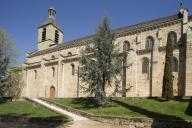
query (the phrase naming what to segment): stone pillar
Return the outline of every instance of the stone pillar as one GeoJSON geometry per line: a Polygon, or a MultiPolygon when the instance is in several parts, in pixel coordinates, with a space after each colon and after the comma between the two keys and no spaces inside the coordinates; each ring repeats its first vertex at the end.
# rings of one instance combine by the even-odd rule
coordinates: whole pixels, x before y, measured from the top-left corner
{"type": "Polygon", "coordinates": [[[63,78],[62,71],[63,73],[62,68],[62,61],[61,63],[62,58],[63,57],[59,56],[58,64],[57,73],[57,97],[62,97],[62,90],[63,92],[62,87],[62,76],[63,78]]]}
{"type": "Polygon", "coordinates": [[[151,54],[151,61],[150,74],[151,72],[150,79],[150,96],[156,96],[158,95],[157,91],[159,91],[158,84],[158,75],[159,71],[158,68],[159,70],[158,65],[158,58],[159,54],[158,50],[159,44],[159,38],[157,37],[155,37],[153,48],[151,54]]]}
{"type": "Polygon", "coordinates": [[[138,73],[139,75],[138,71],[139,61],[141,60],[138,60],[137,53],[136,54],[137,50],[140,50],[141,48],[141,32],[138,36],[137,34],[134,50],[134,53],[135,57],[134,61],[135,65],[135,83],[136,81],[135,86],[135,92],[136,96],[139,96],[139,91],[138,86],[139,78],[138,75],[139,77],[138,73]]]}
{"type": "Polygon", "coordinates": [[[189,26],[186,34],[186,71],[185,75],[186,73],[185,84],[185,96],[192,96],[192,31],[190,27],[189,26]]]}
{"type": "Polygon", "coordinates": [[[25,81],[24,85],[25,87],[24,86],[25,92],[24,96],[27,97],[29,96],[29,92],[28,83],[28,70],[26,69],[24,69],[23,76],[24,74],[23,79],[23,81],[25,81]]]}
{"type": "Polygon", "coordinates": [[[46,97],[44,98],[48,97],[47,95],[47,91],[46,87],[47,89],[46,80],[46,72],[45,65],[45,61],[42,56],[41,64],[41,68],[40,66],[41,70],[41,77],[40,75],[41,79],[41,92],[40,97],[46,97]]]}
{"type": "Polygon", "coordinates": [[[61,97],[64,97],[64,84],[65,86],[64,81],[64,63],[62,61],[62,72],[61,85],[62,86],[61,89],[61,97]]]}

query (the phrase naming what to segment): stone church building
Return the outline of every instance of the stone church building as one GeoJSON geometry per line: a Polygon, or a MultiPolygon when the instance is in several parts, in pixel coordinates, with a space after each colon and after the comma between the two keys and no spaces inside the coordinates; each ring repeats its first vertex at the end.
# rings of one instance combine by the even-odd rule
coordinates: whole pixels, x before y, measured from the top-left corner
{"type": "MultiPolygon", "coordinates": [[[[165,56],[167,39],[170,35],[174,48],[172,65],[173,69],[173,89],[175,96],[192,96],[192,16],[189,16],[187,9],[181,8],[177,14],[153,20],[122,28],[116,29],[114,31],[116,35],[115,44],[117,50],[121,53],[125,53],[126,57],[125,61],[129,68],[123,67],[122,70],[123,78],[121,82],[122,89],[129,88],[127,92],[118,96],[135,97],[162,96],[162,90],[165,61],[165,56]]],[[[80,88],[80,81],[78,76],[80,51],[84,49],[86,45],[91,43],[93,40],[93,36],[89,36],[67,42],[63,42],[63,38],[64,34],[56,21],[56,13],[55,9],[51,7],[48,11],[48,19],[38,27],[38,35],[37,50],[34,51],[27,54],[26,60],[23,65],[23,76],[25,85],[23,89],[23,96],[35,98],[36,97],[79,97],[86,96],[80,88]]],[[[108,89],[108,93],[110,93],[112,89],[108,89]]]]}

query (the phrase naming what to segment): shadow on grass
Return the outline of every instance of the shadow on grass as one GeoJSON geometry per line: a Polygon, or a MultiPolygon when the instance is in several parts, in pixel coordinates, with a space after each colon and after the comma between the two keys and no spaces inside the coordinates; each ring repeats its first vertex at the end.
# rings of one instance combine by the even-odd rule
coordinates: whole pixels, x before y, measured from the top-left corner
{"type": "Polygon", "coordinates": [[[189,104],[185,112],[185,114],[192,116],[192,96],[191,98],[189,104]]]}
{"type": "Polygon", "coordinates": [[[87,97],[89,98],[74,98],[72,101],[73,104],[78,104],[81,106],[79,108],[89,109],[93,108],[97,108],[96,105],[97,107],[97,102],[95,98],[91,97],[87,97]]]}
{"type": "Polygon", "coordinates": [[[157,97],[149,97],[146,99],[150,99],[155,100],[161,102],[167,102],[167,100],[163,98],[157,97]]]}
{"type": "Polygon", "coordinates": [[[186,121],[179,117],[163,114],[158,113],[147,110],[139,107],[128,104],[117,100],[111,100],[121,106],[130,110],[141,114],[153,119],[153,121],[151,125],[151,128],[191,128],[192,126],[192,124],[186,121]]]}
{"type": "Polygon", "coordinates": [[[70,121],[70,120],[62,116],[58,116],[44,117],[33,117],[29,116],[32,114],[28,113],[22,114],[11,113],[7,113],[9,114],[0,115],[0,123],[1,121],[4,122],[10,122],[18,124],[23,123],[27,123],[29,125],[37,125],[43,127],[45,127],[56,128],[64,123],[66,123],[70,121]]]}
{"type": "Polygon", "coordinates": [[[148,110],[135,106],[129,104],[116,100],[111,100],[121,106],[130,110],[141,114],[146,116],[150,118],[165,119],[171,119],[178,120],[182,120],[184,119],[175,116],[167,115],[154,112],[148,110]]]}
{"type": "MultiPolygon", "coordinates": [[[[170,99],[174,101],[184,102],[188,102],[191,100],[187,97],[188,98],[178,97],[180,96],[176,97],[178,96],[174,97],[173,99],[170,99]]],[[[150,99],[155,100],[161,102],[167,102],[168,100],[164,98],[158,97],[149,97],[146,99],[150,99]]]]}

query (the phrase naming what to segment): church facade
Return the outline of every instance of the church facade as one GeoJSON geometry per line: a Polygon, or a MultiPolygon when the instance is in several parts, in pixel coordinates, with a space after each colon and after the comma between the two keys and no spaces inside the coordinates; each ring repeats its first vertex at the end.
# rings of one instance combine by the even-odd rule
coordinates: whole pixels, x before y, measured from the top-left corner
{"type": "MultiPolygon", "coordinates": [[[[117,50],[121,53],[125,53],[126,57],[125,61],[129,68],[122,68],[122,74],[123,78],[121,84],[123,89],[129,89],[126,93],[117,96],[132,97],[137,97],[162,96],[162,91],[164,70],[167,38],[171,38],[174,47],[172,64],[173,70],[173,91],[175,96],[192,96],[192,16],[189,16],[187,9],[181,8],[177,14],[170,16],[161,18],[114,30],[116,35],[115,44],[117,50]]],[[[37,50],[27,54],[26,60],[23,65],[23,71],[24,87],[22,93],[23,96],[35,98],[38,97],[81,97],[86,96],[80,88],[80,82],[78,73],[79,69],[79,63],[80,51],[84,49],[86,45],[91,43],[93,40],[93,35],[67,42],[63,42],[63,32],[57,23],[55,18],[56,12],[54,8],[50,8],[48,12],[49,17],[43,24],[38,27],[38,35],[37,50]]],[[[113,89],[113,87],[107,90],[108,95],[113,89]]]]}

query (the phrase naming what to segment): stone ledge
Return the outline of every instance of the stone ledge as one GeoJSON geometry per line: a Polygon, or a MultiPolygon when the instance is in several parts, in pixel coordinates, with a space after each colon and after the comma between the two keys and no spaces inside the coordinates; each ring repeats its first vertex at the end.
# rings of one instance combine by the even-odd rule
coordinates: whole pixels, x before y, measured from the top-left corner
{"type": "Polygon", "coordinates": [[[40,99],[48,103],[55,105],[64,109],[67,111],[74,113],[78,115],[86,117],[91,119],[97,121],[104,123],[116,124],[121,125],[125,125],[130,127],[131,128],[192,128],[192,121],[179,120],[163,119],[159,119],[143,117],[123,117],[105,116],[98,116],[85,112],[72,108],[56,103],[53,103],[53,102],[43,98],[40,99]]]}

